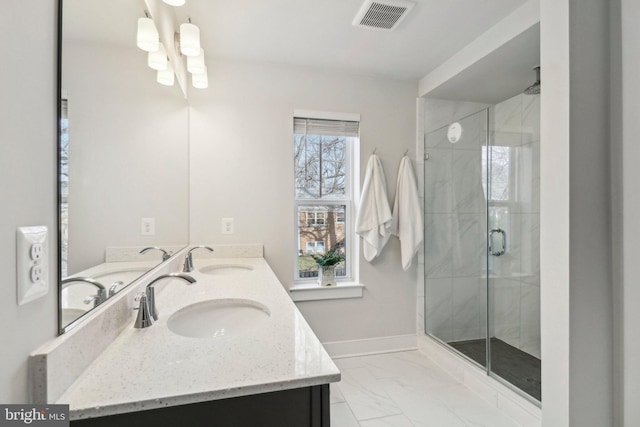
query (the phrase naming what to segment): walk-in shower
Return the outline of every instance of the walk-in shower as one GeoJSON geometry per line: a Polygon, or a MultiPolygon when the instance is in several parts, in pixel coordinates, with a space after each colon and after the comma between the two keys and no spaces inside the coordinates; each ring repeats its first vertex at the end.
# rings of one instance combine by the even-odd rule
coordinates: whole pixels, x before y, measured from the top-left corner
{"type": "Polygon", "coordinates": [[[541,401],[540,363],[539,180],[540,175],[539,154],[539,96],[520,94],[503,102],[450,122],[444,126],[427,132],[424,143],[425,239],[425,332],[486,370],[491,375],[513,386],[535,400],[541,401]]]}

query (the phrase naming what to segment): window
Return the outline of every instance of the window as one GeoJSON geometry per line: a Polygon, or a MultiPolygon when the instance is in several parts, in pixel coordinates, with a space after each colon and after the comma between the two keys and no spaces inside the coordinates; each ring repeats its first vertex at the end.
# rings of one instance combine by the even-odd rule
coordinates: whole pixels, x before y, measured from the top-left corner
{"type": "Polygon", "coordinates": [[[321,226],[326,225],[326,211],[323,210],[319,211],[304,211],[300,213],[304,216],[305,220],[307,226],[321,226]]]}
{"type": "Polygon", "coordinates": [[[337,120],[325,118],[320,119],[295,115],[294,120],[294,165],[296,232],[298,252],[296,253],[295,272],[296,281],[313,281],[318,275],[318,268],[312,256],[333,249],[340,251],[345,255],[345,260],[336,267],[336,277],[351,278],[352,242],[350,229],[352,220],[353,190],[352,164],[353,152],[358,143],[359,120],[337,120]]]}
{"type": "Polygon", "coordinates": [[[306,243],[307,254],[308,253],[313,253],[320,254],[325,252],[325,245],[324,241],[310,241],[306,243]]]}

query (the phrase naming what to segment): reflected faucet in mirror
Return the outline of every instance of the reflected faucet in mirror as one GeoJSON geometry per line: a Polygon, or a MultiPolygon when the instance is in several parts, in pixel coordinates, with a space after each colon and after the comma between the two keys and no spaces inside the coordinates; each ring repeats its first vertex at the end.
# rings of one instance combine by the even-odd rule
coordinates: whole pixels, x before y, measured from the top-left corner
{"type": "Polygon", "coordinates": [[[123,286],[125,285],[124,281],[117,281],[113,283],[110,285],[108,293],[108,298],[110,298],[116,294],[116,290],[118,286],[123,286]]]}
{"type": "MultiPolygon", "coordinates": [[[[90,284],[98,288],[97,295],[89,296],[83,300],[87,304],[92,301],[94,302],[94,307],[95,307],[104,302],[108,297],[106,288],[101,283],[94,279],[86,277],[71,277],[61,281],[62,289],[63,289],[75,283],[85,283],[90,284]]],[[[114,287],[112,284],[112,288],[114,287]]]]}
{"type": "Polygon", "coordinates": [[[190,249],[185,257],[185,260],[183,268],[183,272],[192,272],[194,268],[193,263],[192,252],[197,249],[206,249],[211,252],[214,252],[214,249],[208,246],[200,245],[201,246],[196,246],[190,249]]]}
{"type": "Polygon", "coordinates": [[[165,250],[159,247],[155,246],[150,246],[152,247],[147,247],[143,249],[138,253],[143,254],[144,254],[150,251],[151,250],[157,250],[162,252],[162,260],[163,262],[169,259],[171,255],[165,250]]]}

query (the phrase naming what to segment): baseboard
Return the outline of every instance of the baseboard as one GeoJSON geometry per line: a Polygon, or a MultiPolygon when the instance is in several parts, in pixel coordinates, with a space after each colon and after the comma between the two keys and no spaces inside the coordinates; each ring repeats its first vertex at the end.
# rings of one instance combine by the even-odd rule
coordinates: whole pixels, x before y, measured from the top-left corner
{"type": "Polygon", "coordinates": [[[540,426],[542,414],[541,408],[515,392],[497,380],[489,376],[482,370],[447,348],[439,342],[426,335],[421,335],[417,338],[419,350],[436,364],[456,378],[486,401],[500,410],[522,426],[533,427],[540,426]]]}
{"type": "Polygon", "coordinates": [[[417,335],[413,334],[404,335],[381,337],[365,339],[341,341],[327,342],[323,344],[329,355],[333,358],[340,358],[401,351],[414,350],[418,349],[417,335]]]}

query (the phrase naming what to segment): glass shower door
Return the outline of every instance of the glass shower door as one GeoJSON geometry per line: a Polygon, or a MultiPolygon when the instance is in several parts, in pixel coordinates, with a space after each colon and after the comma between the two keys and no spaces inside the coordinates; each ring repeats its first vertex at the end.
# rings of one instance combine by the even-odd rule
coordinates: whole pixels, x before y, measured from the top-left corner
{"type": "Polygon", "coordinates": [[[488,110],[484,110],[427,134],[425,140],[425,153],[428,157],[425,168],[425,331],[432,336],[448,344],[479,365],[486,367],[487,342],[487,287],[486,282],[487,260],[487,201],[486,197],[488,132],[488,110]]]}
{"type": "Polygon", "coordinates": [[[519,95],[495,106],[428,133],[425,138],[424,186],[425,240],[425,332],[485,369],[492,376],[536,400],[541,401],[540,364],[539,169],[539,96],[519,95]]]}
{"type": "Polygon", "coordinates": [[[537,400],[541,401],[540,320],[539,214],[539,146],[539,96],[519,95],[493,106],[491,137],[487,160],[489,177],[488,206],[488,261],[490,373],[506,381],[537,400]]]}

